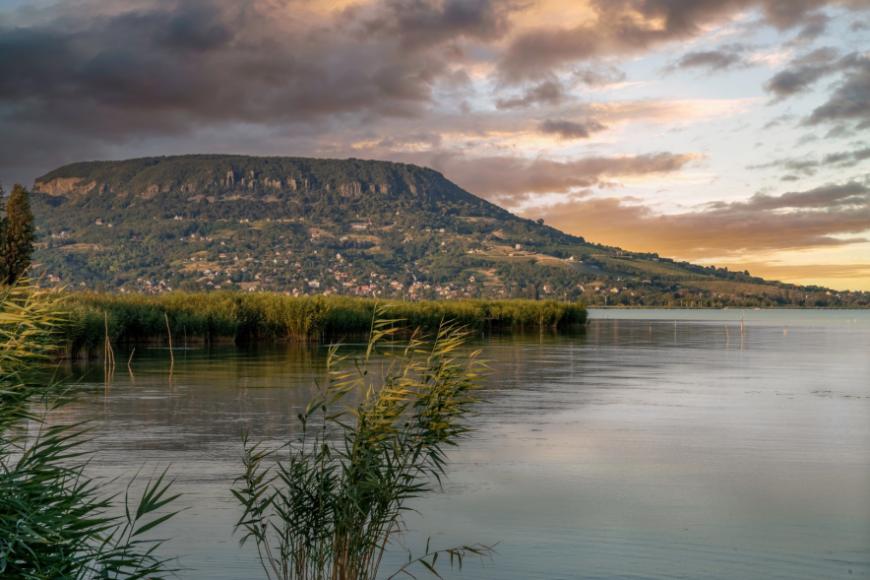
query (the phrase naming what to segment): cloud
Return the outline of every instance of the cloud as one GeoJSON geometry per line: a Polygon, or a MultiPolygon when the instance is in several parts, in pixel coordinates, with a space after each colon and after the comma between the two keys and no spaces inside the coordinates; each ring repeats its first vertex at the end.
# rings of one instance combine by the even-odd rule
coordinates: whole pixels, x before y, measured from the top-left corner
{"type": "Polygon", "coordinates": [[[625,80],[626,76],[624,72],[612,65],[603,65],[599,64],[577,68],[572,72],[572,76],[581,82],[591,87],[600,87],[619,83],[625,80]]]}
{"type": "Polygon", "coordinates": [[[864,10],[870,6],[863,0],[589,0],[594,15],[585,22],[569,27],[540,27],[526,31],[512,40],[500,61],[500,72],[506,81],[515,82],[531,78],[539,78],[571,63],[611,56],[636,54],[662,44],[697,37],[713,25],[723,23],[745,10],[754,8],[761,11],[764,22],[781,30],[814,24],[818,27],[820,10],[829,6],[838,6],[849,9],[864,10]]]}
{"type": "MultiPolygon", "coordinates": [[[[326,139],[340,127],[344,133],[386,126],[390,119],[423,119],[433,108],[439,90],[450,90],[457,96],[467,89],[469,67],[481,56],[467,56],[467,51],[500,38],[510,26],[509,15],[516,9],[513,0],[371,0],[366,2],[322,3],[305,0],[123,0],[109,3],[98,0],[73,0],[0,10],[0,121],[5,138],[0,143],[0,177],[25,180],[62,163],[84,159],[177,151],[186,144],[188,151],[225,150],[234,143],[251,143],[247,136],[256,130],[262,143],[294,141],[280,150],[235,149],[244,152],[316,154],[317,134],[326,139]]],[[[381,133],[381,140],[399,136],[381,133]]]]}
{"type": "Polygon", "coordinates": [[[842,79],[825,103],[815,109],[804,122],[809,125],[816,125],[822,123],[857,122],[859,130],[870,128],[870,56],[853,54],[846,57],[841,61],[840,66],[846,70],[842,79]]]}
{"type": "Polygon", "coordinates": [[[578,122],[561,119],[546,119],[539,126],[541,132],[548,134],[554,134],[563,139],[585,139],[590,137],[592,133],[601,131],[606,129],[606,126],[596,120],[590,119],[578,122]]]}
{"type": "Polygon", "coordinates": [[[399,37],[402,47],[418,49],[422,47],[434,46],[461,38],[488,40],[501,37],[509,27],[508,15],[519,7],[513,1],[486,0],[388,0],[376,11],[377,15],[366,22],[366,27],[370,33],[385,36],[399,37]]]}
{"type": "Polygon", "coordinates": [[[864,209],[870,209],[870,187],[858,182],[854,181],[843,184],[831,184],[801,192],[790,192],[777,196],[772,196],[764,194],[756,194],[745,202],[720,203],[713,206],[717,211],[728,211],[785,210],[815,208],[826,210],[849,208],[855,206],[864,206],[864,209]]]}
{"type": "MultiPolygon", "coordinates": [[[[292,0],[188,0],[143,0],[109,3],[83,0],[49,5],[27,12],[5,14],[0,22],[0,118],[7,143],[46,133],[75,133],[80,144],[79,156],[148,138],[189,135],[206,127],[260,125],[266,132],[277,126],[295,134],[317,124],[322,129],[340,121],[347,127],[386,118],[405,118],[423,115],[433,101],[433,90],[461,79],[464,45],[503,35],[512,4],[493,0],[384,0],[330,11],[315,3],[292,0]]],[[[9,144],[0,146],[5,165],[19,163],[23,154],[9,144]]],[[[56,159],[51,141],[42,144],[48,164],[56,159]]]]}
{"type": "Polygon", "coordinates": [[[820,79],[839,74],[840,78],[825,102],[814,109],[811,114],[803,119],[802,124],[811,126],[826,123],[837,125],[828,136],[845,135],[849,133],[849,124],[854,123],[858,129],[870,128],[870,56],[864,53],[854,52],[840,57],[835,49],[828,47],[817,49],[792,61],[786,68],[778,73],[765,84],[765,88],[780,100],[808,91],[820,79]]]}
{"type": "Polygon", "coordinates": [[[724,50],[712,50],[708,51],[697,51],[688,53],[682,56],[673,66],[673,68],[687,69],[692,68],[702,68],[714,71],[719,70],[723,70],[743,64],[743,60],[741,56],[735,52],[731,52],[724,50]]]}
{"type": "Polygon", "coordinates": [[[762,164],[749,165],[746,169],[765,169],[777,167],[791,172],[787,180],[797,179],[795,172],[807,176],[815,175],[819,170],[829,168],[843,169],[855,167],[870,158],[870,147],[865,146],[854,150],[830,153],[818,159],[808,158],[790,158],[778,159],[762,164]]]}
{"type": "Polygon", "coordinates": [[[834,165],[838,167],[853,167],[859,163],[870,159],[870,147],[865,147],[852,151],[840,152],[829,154],[823,158],[822,163],[826,165],[834,165]]]}
{"type": "Polygon", "coordinates": [[[587,157],[565,162],[542,159],[526,159],[510,156],[474,158],[453,154],[443,154],[421,159],[467,190],[502,204],[514,205],[528,199],[531,195],[543,193],[564,193],[600,185],[605,181],[622,177],[675,173],[699,157],[694,154],[678,154],[661,152],[634,156],[587,157]]]}
{"type": "MultiPolygon", "coordinates": [[[[765,88],[779,99],[784,99],[807,91],[820,79],[841,73],[839,81],[825,102],[814,109],[810,115],[803,120],[803,125],[817,125],[823,123],[847,123],[856,122],[861,129],[870,127],[870,56],[856,52],[840,57],[835,49],[828,47],[817,49],[792,61],[786,68],[778,73],[766,83],[765,88]]],[[[841,130],[846,131],[845,125],[841,130]]]]}
{"type": "Polygon", "coordinates": [[[823,34],[827,29],[831,19],[825,13],[815,13],[808,16],[805,21],[796,38],[797,43],[807,43],[811,42],[823,34]]]}
{"type": "Polygon", "coordinates": [[[522,96],[509,98],[501,98],[496,100],[496,106],[500,109],[512,109],[525,108],[530,106],[543,104],[548,105],[557,105],[562,102],[565,97],[564,89],[560,82],[551,80],[547,80],[536,85],[527,90],[522,96]]]}
{"type": "Polygon", "coordinates": [[[794,120],[794,115],[786,113],[788,114],[782,114],[775,117],[766,122],[761,128],[765,130],[774,128],[782,125],[790,121],[794,120]]]}
{"type": "Polygon", "coordinates": [[[595,240],[620,245],[630,250],[651,251],[693,259],[708,257],[741,256],[755,252],[776,251],[816,247],[845,246],[868,241],[861,236],[870,229],[870,187],[863,182],[854,181],[840,184],[831,184],[804,191],[788,192],[778,196],[756,195],[744,201],[714,203],[695,211],[668,215],[658,214],[648,207],[612,197],[589,197],[535,211],[533,217],[543,217],[550,225],[595,240]]]}
{"type": "Polygon", "coordinates": [[[808,90],[815,82],[826,76],[836,73],[841,68],[836,62],[839,55],[836,49],[829,47],[822,47],[791,61],[787,67],[772,77],[765,85],[765,89],[781,99],[789,97],[808,90]]]}

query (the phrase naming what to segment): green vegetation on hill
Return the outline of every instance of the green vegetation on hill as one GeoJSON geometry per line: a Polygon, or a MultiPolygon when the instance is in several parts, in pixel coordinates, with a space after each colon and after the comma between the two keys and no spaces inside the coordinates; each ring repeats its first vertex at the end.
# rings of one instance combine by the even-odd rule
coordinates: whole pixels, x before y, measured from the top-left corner
{"type": "Polygon", "coordinates": [[[171,290],[267,290],[294,294],[335,294],[404,299],[509,298],[581,300],[590,305],[709,306],[870,306],[870,294],[841,292],[764,281],[749,274],[673,261],[653,254],[637,254],[595,244],[510,213],[459,188],[436,171],[411,165],[375,161],[199,155],[71,164],[37,179],[32,200],[39,235],[35,270],[47,283],[92,290],[156,293],[171,290]]]}
{"type": "Polygon", "coordinates": [[[206,340],[232,339],[239,342],[261,339],[339,339],[346,336],[363,336],[370,332],[375,309],[379,306],[392,318],[400,319],[402,326],[433,331],[445,320],[479,330],[564,328],[584,324],[587,312],[580,304],[550,301],[508,300],[468,300],[403,302],[339,296],[294,297],[273,293],[224,292],[205,293],[174,292],[155,295],[133,295],[73,293],[67,297],[71,322],[65,326],[66,340],[71,354],[101,349],[108,329],[109,339],[115,343],[167,338],[167,319],[176,344],[189,340],[206,340]]]}

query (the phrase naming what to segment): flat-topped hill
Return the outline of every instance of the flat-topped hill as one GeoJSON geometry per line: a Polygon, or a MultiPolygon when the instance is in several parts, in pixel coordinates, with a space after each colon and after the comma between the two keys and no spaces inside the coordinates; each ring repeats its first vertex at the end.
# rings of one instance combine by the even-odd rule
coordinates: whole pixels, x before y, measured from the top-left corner
{"type": "Polygon", "coordinates": [[[324,293],[406,298],[506,297],[580,299],[592,304],[634,304],[700,306],[747,305],[843,305],[867,303],[868,295],[843,293],[769,282],[741,273],[677,262],[652,254],[639,254],[601,246],[513,214],[466,191],[433,170],[408,164],[352,159],[343,160],[225,155],[193,155],[75,163],[57,169],[35,180],[33,200],[40,240],[36,258],[45,280],[70,286],[117,291],[205,290],[210,289],[272,290],[297,294],[324,293]]]}

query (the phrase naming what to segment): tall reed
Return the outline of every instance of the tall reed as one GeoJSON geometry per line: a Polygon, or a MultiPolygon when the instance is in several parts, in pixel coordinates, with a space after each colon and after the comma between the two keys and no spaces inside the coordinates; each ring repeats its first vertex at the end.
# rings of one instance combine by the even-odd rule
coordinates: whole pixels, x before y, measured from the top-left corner
{"type": "Polygon", "coordinates": [[[57,331],[65,322],[61,296],[20,285],[0,288],[0,577],[7,579],[72,579],[159,578],[170,572],[167,561],[156,554],[161,542],[147,539],[146,534],[175,515],[165,511],[174,499],[164,473],[146,485],[138,503],[130,499],[129,486],[122,505],[113,497],[104,495],[98,482],[88,477],[86,470],[89,454],[83,448],[89,437],[81,425],[50,425],[45,420],[45,410],[62,405],[70,394],[66,386],[46,379],[41,363],[58,348],[61,337],[57,331]]]}
{"type": "Polygon", "coordinates": [[[79,293],[69,293],[70,324],[65,329],[67,348],[74,353],[85,350],[97,352],[105,334],[104,317],[108,317],[108,333],[114,342],[170,339],[173,335],[208,341],[227,339],[239,342],[267,339],[332,339],[367,334],[376,305],[387,304],[394,315],[407,321],[408,327],[435,330],[443,319],[449,319],[475,330],[518,330],[561,329],[584,324],[587,310],[580,304],[550,301],[514,300],[462,300],[403,302],[394,301],[378,302],[372,299],[342,296],[307,296],[297,297],[265,292],[245,293],[237,292],[188,293],[176,292],[158,295],[130,295],[79,293]]]}
{"type": "MultiPolygon", "coordinates": [[[[398,354],[390,354],[385,368],[375,370],[372,358],[380,344],[398,333],[397,320],[384,319],[379,308],[370,327],[370,340],[362,360],[349,361],[335,346],[329,351],[327,378],[319,393],[298,416],[300,435],[279,450],[244,442],[244,471],[233,490],[244,511],[237,525],[243,542],[252,541],[256,546],[265,577],[271,580],[374,580],[378,575],[385,551],[395,537],[403,532],[403,515],[410,501],[438,487],[447,465],[446,449],[459,443],[469,429],[465,421],[471,411],[482,367],[477,352],[461,354],[468,332],[456,323],[442,323],[430,342],[417,330],[398,354]]],[[[389,576],[410,575],[414,565],[436,574],[438,558],[460,565],[467,555],[489,555],[492,548],[482,545],[461,546],[438,551],[427,546],[425,551],[389,576]]]]}

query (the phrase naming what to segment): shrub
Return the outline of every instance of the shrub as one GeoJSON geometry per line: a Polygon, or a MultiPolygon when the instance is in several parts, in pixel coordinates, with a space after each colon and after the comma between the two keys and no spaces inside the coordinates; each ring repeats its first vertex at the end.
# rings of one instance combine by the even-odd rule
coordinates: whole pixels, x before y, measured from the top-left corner
{"type": "MultiPolygon", "coordinates": [[[[457,444],[468,429],[464,420],[471,411],[481,367],[476,352],[464,357],[459,352],[468,334],[461,325],[441,323],[431,344],[416,331],[401,354],[393,355],[392,362],[382,373],[371,373],[371,356],[380,342],[396,334],[395,320],[375,321],[365,356],[351,366],[334,346],[328,355],[328,381],[317,396],[298,417],[301,435],[285,447],[290,450],[286,459],[275,459],[275,451],[245,442],[244,471],[233,492],[245,511],[237,524],[244,541],[254,541],[266,577],[272,580],[374,580],[378,575],[383,555],[391,540],[403,532],[403,512],[409,502],[439,485],[447,464],[445,448],[457,444]],[[349,398],[359,401],[349,409],[349,398]]],[[[437,551],[430,550],[428,544],[425,552],[389,576],[410,575],[411,566],[418,565],[434,573],[439,554],[447,556],[451,564],[461,564],[464,556],[490,554],[491,548],[483,545],[463,546],[437,551]]]]}

